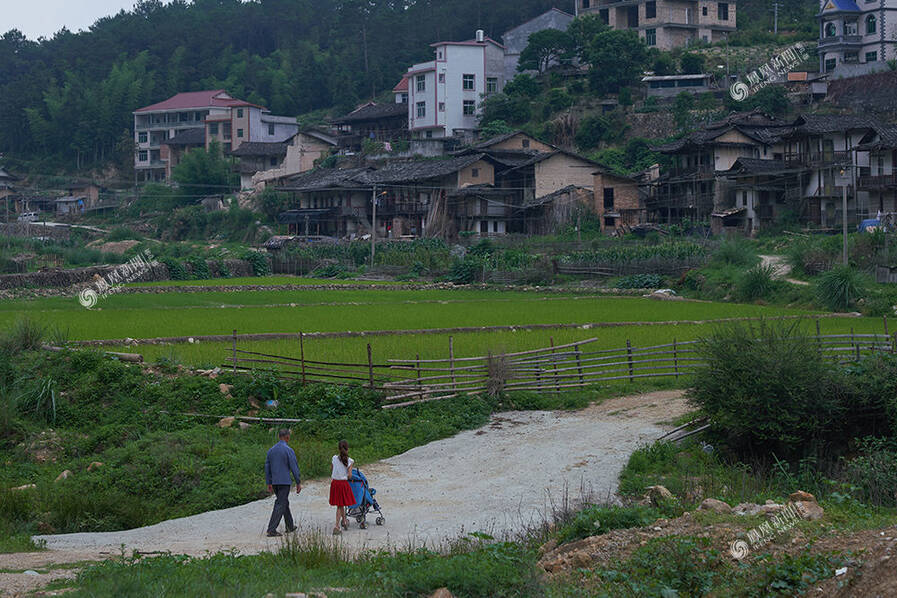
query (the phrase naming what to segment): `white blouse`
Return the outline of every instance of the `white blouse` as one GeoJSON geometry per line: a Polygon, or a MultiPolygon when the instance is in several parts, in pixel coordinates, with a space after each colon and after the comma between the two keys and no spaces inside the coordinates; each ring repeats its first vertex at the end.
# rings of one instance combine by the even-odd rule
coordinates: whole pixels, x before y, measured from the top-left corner
{"type": "Polygon", "coordinates": [[[334,455],[332,458],[332,480],[348,480],[348,473],[352,468],[355,461],[351,458],[348,459],[348,468],[343,464],[338,455],[334,455]]]}

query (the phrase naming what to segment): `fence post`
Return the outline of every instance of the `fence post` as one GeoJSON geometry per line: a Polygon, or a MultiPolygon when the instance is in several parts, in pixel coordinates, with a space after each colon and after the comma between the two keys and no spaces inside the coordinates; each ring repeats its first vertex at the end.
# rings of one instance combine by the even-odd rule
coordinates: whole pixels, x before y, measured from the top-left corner
{"type": "Polygon", "coordinates": [[[374,375],[373,371],[372,350],[370,343],[368,343],[367,346],[368,366],[369,380],[369,385],[372,390],[374,387],[374,375]]]}
{"type": "Polygon", "coordinates": [[[450,370],[452,386],[452,391],[454,392],[456,388],[455,369],[454,361],[453,340],[453,336],[449,336],[449,350],[450,370]]]}
{"type": "Polygon", "coordinates": [[[302,384],[305,385],[306,383],[306,374],[304,358],[304,333],[299,331],[300,351],[301,375],[302,384]]]}
{"type": "Polygon", "coordinates": [[[822,352],[820,333],[820,320],[817,318],[815,322],[816,328],[816,340],[818,352],[821,354],[822,352]]]}
{"type": "Polygon", "coordinates": [[[555,382],[556,392],[560,392],[559,382],[558,375],[558,366],[557,361],[554,357],[555,356],[554,343],[553,335],[550,339],[550,345],[552,349],[551,353],[553,358],[554,366],[554,372],[555,370],[554,378],[555,382]]]}
{"type": "Polygon", "coordinates": [[[582,368],[580,350],[578,343],[577,345],[574,345],[574,350],[576,353],[576,358],[580,383],[581,384],[585,383],[584,382],[583,372],[582,368]]]}
{"type": "Polygon", "coordinates": [[[886,337],[891,336],[889,335],[887,315],[886,317],[886,314],[883,318],[884,329],[884,333],[886,337]]]}
{"type": "Polygon", "coordinates": [[[627,349],[627,353],[629,376],[629,380],[631,383],[634,382],[633,373],[632,352],[631,343],[628,338],[626,342],[627,349]]]}
{"type": "Polygon", "coordinates": [[[417,385],[420,391],[422,388],[422,375],[421,370],[420,357],[419,352],[416,356],[417,385]]]}
{"type": "Polygon", "coordinates": [[[854,347],[855,351],[856,360],[859,361],[860,357],[860,347],[854,336],[854,329],[855,328],[851,327],[851,345],[854,347]]]}
{"type": "Polygon", "coordinates": [[[237,337],[237,331],[238,330],[234,329],[232,339],[232,354],[233,372],[236,373],[237,369],[237,351],[236,347],[237,337]]]}
{"type": "Polygon", "coordinates": [[[673,342],[674,364],[674,370],[677,380],[679,377],[678,362],[677,343],[676,339],[674,337],[673,342]]]}

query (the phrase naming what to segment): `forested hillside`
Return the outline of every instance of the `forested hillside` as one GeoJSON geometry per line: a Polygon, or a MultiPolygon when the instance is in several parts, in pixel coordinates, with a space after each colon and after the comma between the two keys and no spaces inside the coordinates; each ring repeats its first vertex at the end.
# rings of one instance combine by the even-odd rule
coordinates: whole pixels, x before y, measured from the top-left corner
{"type": "MultiPolygon", "coordinates": [[[[11,158],[28,159],[46,170],[95,167],[111,161],[127,172],[131,156],[131,112],[137,107],[155,102],[181,91],[222,88],[241,98],[265,105],[277,114],[298,115],[325,108],[344,111],[391,88],[409,64],[430,58],[432,41],[467,39],[480,27],[492,38],[553,6],[572,11],[574,0],[256,0],[248,3],[237,0],[175,0],[168,5],[156,0],[143,0],[133,10],[99,20],[89,31],[77,34],[63,29],[50,39],[33,42],[14,29],[0,36],[0,152],[11,158]]],[[[739,5],[739,25],[763,28],[772,18],[765,3],[739,5]]],[[[812,6],[798,0],[785,0],[780,21],[783,27],[798,22],[807,25],[812,6]]]]}
{"type": "Polygon", "coordinates": [[[0,37],[0,152],[19,157],[51,157],[69,167],[88,166],[117,157],[126,161],[132,110],[182,91],[222,88],[243,99],[265,105],[277,114],[296,115],[333,106],[343,110],[393,87],[409,64],[431,58],[429,44],[440,39],[470,39],[479,27],[493,37],[551,7],[572,8],[572,0],[260,0],[246,3],[235,0],[178,0],[166,5],[157,0],[144,0],[131,11],[99,20],[88,32],[75,34],[63,29],[51,39],[33,43],[15,29],[0,37]]]}

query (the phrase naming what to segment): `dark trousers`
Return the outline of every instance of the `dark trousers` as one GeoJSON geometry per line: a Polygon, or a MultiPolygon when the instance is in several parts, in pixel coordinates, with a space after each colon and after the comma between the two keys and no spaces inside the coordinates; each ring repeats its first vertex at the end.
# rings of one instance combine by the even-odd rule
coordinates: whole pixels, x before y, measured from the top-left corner
{"type": "Polygon", "coordinates": [[[275,532],[282,518],[284,519],[287,531],[294,528],[294,522],[289,505],[289,499],[290,485],[273,485],[273,489],[276,497],[271,517],[268,525],[267,532],[275,532]]]}

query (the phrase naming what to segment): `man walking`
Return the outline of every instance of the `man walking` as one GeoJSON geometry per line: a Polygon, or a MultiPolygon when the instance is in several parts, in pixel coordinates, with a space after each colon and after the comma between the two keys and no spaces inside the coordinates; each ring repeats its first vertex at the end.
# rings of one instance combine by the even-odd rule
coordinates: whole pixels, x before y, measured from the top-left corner
{"type": "Polygon", "coordinates": [[[290,474],[295,478],[297,495],[301,492],[301,484],[300,473],[295,453],[289,445],[290,429],[280,429],[278,435],[280,441],[268,450],[265,465],[265,472],[268,493],[275,493],[276,498],[267,530],[267,537],[278,537],[282,535],[277,530],[280,520],[284,519],[287,533],[297,531],[289,506],[289,492],[291,484],[290,474]]]}

